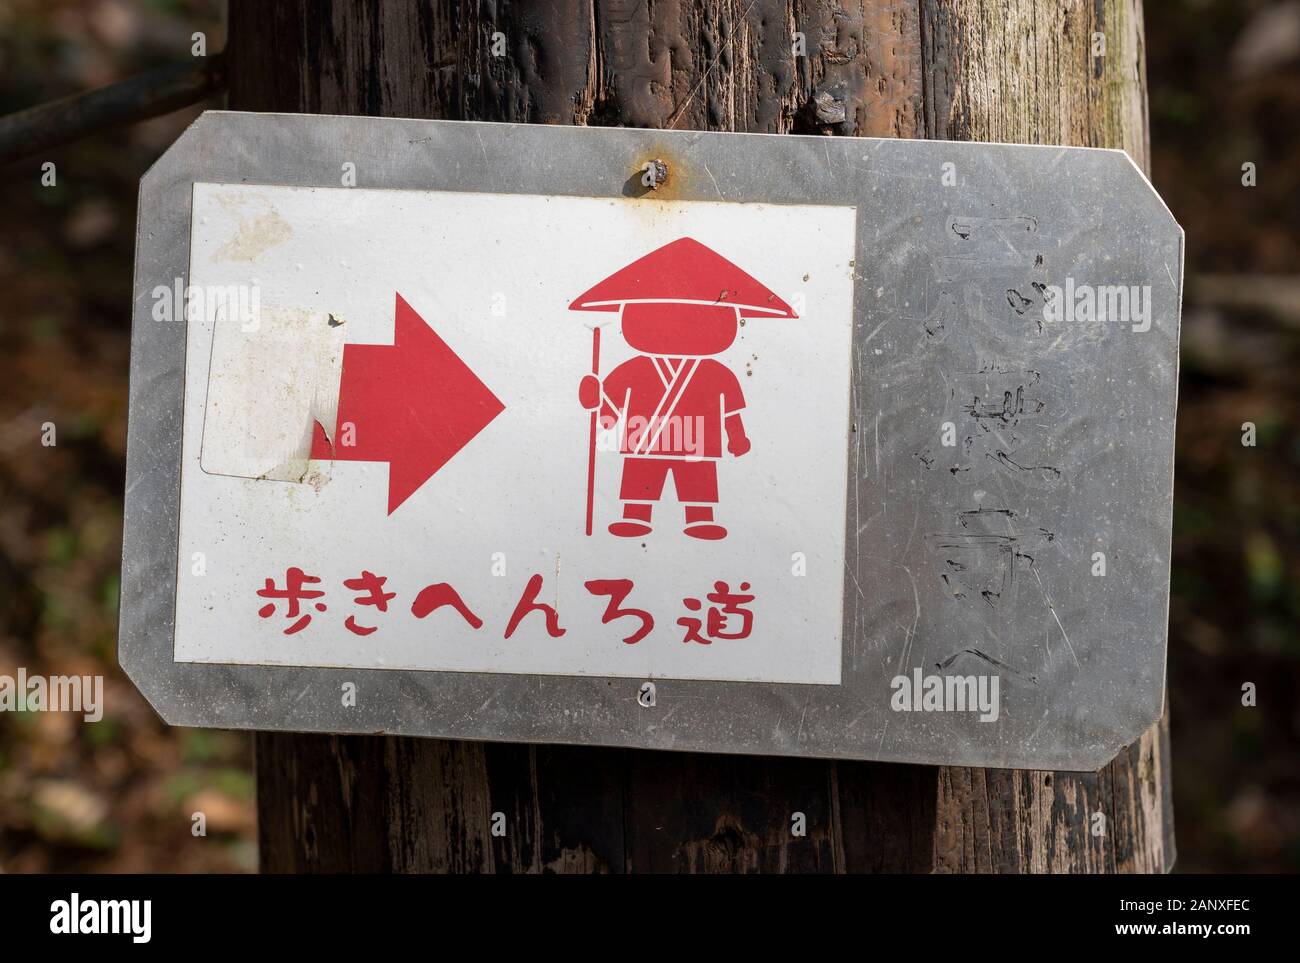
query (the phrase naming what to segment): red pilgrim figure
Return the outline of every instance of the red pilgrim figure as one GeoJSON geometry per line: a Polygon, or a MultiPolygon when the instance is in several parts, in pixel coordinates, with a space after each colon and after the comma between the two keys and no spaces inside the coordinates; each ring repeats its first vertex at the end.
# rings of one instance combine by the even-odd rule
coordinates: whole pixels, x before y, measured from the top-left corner
{"type": "Polygon", "coordinates": [[[746,403],[735,373],[713,357],[733,344],[741,317],[796,318],[788,304],[734,264],[689,236],[672,242],[631,263],[572,301],[571,310],[619,312],[624,339],[641,354],[617,366],[602,379],[599,375],[599,327],[593,333],[593,371],[579,385],[579,401],[592,412],[586,533],[591,534],[596,416],[607,429],[622,423],[620,447],[624,462],[620,491],[624,517],[608,527],[615,536],[636,537],[651,533],[652,508],[661,498],[670,474],[684,511],[686,535],[707,540],[723,539],[728,531],[713,518],[718,495],[716,466],[724,451],[738,458],[751,449],[740,414],[746,403]]]}

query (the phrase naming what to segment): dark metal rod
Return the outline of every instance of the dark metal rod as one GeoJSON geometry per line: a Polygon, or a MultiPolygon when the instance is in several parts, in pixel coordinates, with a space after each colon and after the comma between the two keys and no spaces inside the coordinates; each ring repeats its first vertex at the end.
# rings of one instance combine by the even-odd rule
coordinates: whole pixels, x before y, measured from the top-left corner
{"type": "Polygon", "coordinates": [[[115,125],[132,123],[170,112],[206,99],[225,88],[224,63],[221,54],[152,70],[100,89],[74,95],[0,118],[0,166],[115,125]]]}

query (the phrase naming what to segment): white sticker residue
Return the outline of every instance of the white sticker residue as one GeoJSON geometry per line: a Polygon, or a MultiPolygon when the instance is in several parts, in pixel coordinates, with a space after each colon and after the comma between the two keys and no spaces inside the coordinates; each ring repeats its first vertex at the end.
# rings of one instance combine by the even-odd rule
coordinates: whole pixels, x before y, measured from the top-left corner
{"type": "Polygon", "coordinates": [[[201,469],[210,474],[323,485],[325,463],[311,460],[312,440],[317,424],[332,444],[337,416],[346,325],[325,311],[263,307],[254,314],[221,305],[214,312],[214,333],[200,457],[201,469]]]}

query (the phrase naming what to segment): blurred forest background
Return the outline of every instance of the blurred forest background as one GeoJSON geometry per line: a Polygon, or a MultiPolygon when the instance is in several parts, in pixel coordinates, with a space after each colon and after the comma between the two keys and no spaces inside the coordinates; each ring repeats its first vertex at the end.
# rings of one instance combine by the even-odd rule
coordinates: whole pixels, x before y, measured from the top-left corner
{"type": "MultiPolygon", "coordinates": [[[[1300,871],[1300,462],[1300,158],[1300,0],[1146,0],[1153,180],[1187,232],[1169,666],[1176,827],[1181,871],[1300,871]],[[1241,707],[1244,682],[1258,685],[1258,708],[1241,707]],[[1242,447],[1242,423],[1257,425],[1258,446],[1242,447]],[[1242,186],[1242,164],[1256,164],[1258,187],[1242,186]]],[[[104,674],[106,713],[98,725],[59,713],[0,713],[0,871],[251,871],[257,867],[251,741],[245,734],[165,728],[117,668],[115,656],[135,204],[138,178],[198,112],[197,108],[91,138],[3,169],[0,192],[0,674],[104,674]],[[57,188],[39,186],[42,160],[57,163],[57,188]],[[58,446],[39,448],[40,425],[58,425],[58,446]],[[190,813],[206,812],[208,837],[191,836],[190,813]]],[[[210,54],[223,48],[220,0],[0,0],[0,115],[188,57],[194,31],[205,31],[210,54]]]]}

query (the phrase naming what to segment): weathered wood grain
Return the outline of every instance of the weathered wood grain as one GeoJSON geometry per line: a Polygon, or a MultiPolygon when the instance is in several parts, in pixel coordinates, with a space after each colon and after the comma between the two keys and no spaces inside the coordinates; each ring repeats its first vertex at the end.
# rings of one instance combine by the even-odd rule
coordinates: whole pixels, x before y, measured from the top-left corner
{"type": "MultiPolygon", "coordinates": [[[[386,0],[364,4],[333,0],[229,0],[230,107],[248,109],[526,122],[1122,146],[1144,167],[1148,158],[1142,20],[1139,0],[561,0],[548,3],[386,0]],[[1095,33],[1105,35],[1105,56],[1093,56],[1095,33]],[[794,52],[801,33],[806,57],[794,52]]],[[[266,871],[681,872],[731,871],[1160,872],[1174,862],[1167,729],[1162,723],[1098,774],[1019,772],[598,749],[491,745],[397,738],[259,734],[257,744],[261,861],[266,871]],[[793,814],[803,813],[807,835],[791,834],[793,814]],[[504,814],[505,836],[492,835],[493,813],[504,814]]]]}
{"type": "Polygon", "coordinates": [[[1045,143],[1124,148],[1144,169],[1148,164],[1144,45],[1141,6],[1136,0],[921,0],[926,135],[931,138],[1017,143],[1045,143]]]}

